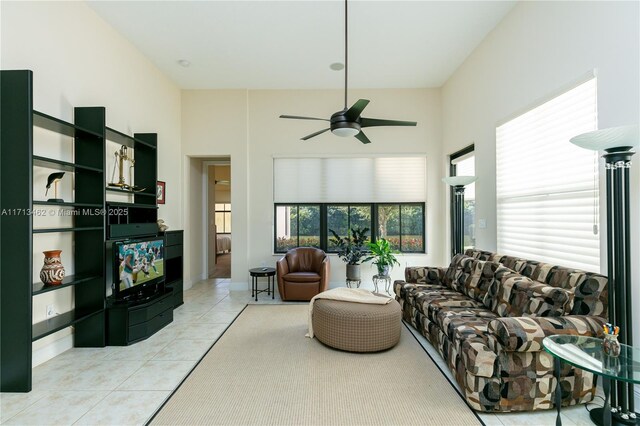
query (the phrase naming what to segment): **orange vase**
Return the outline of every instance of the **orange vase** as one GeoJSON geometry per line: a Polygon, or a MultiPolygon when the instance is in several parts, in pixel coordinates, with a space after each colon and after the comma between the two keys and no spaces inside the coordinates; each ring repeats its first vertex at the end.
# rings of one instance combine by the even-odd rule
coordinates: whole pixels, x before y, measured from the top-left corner
{"type": "Polygon", "coordinates": [[[61,250],[51,250],[49,251],[44,251],[44,264],[40,272],[40,278],[43,283],[49,285],[60,285],[65,276],[65,270],[60,258],[61,250]]]}

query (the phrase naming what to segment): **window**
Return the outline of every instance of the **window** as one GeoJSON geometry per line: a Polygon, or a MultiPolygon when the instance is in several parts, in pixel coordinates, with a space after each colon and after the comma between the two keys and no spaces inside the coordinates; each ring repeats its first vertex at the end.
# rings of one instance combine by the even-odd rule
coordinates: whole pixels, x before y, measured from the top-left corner
{"type": "Polygon", "coordinates": [[[275,252],[284,252],[298,246],[310,246],[319,247],[328,252],[336,252],[336,247],[331,243],[332,230],[342,237],[347,236],[348,230],[355,227],[369,228],[369,242],[382,237],[389,240],[394,250],[406,253],[425,253],[425,247],[425,207],[424,203],[347,204],[275,204],[275,239],[274,246],[275,252]]]}
{"type": "Polygon", "coordinates": [[[377,235],[386,239],[390,242],[392,249],[404,252],[424,252],[424,211],[422,205],[388,204],[377,206],[377,235]]]}
{"type": "Polygon", "coordinates": [[[275,252],[285,252],[292,248],[303,246],[320,247],[320,205],[301,205],[276,205],[275,212],[276,222],[275,245],[275,252]]]}
{"type": "Polygon", "coordinates": [[[371,211],[371,204],[365,205],[326,205],[327,215],[327,226],[328,232],[326,244],[327,251],[335,251],[336,247],[331,240],[332,235],[331,230],[335,231],[339,236],[344,237],[348,236],[348,231],[353,228],[368,228],[369,242],[371,239],[372,218],[371,211]]]}
{"type": "Polygon", "coordinates": [[[387,157],[299,158],[274,158],[274,202],[275,206],[274,229],[274,252],[285,252],[289,249],[301,245],[315,245],[328,252],[336,252],[331,240],[332,230],[344,238],[352,227],[369,228],[369,237],[371,241],[381,237],[389,239],[394,249],[403,252],[425,252],[426,157],[422,155],[387,157]],[[311,205],[314,210],[307,221],[302,208],[309,209],[311,205]],[[303,230],[303,223],[309,223],[303,230]]]}
{"type": "MultiPolygon", "coordinates": [[[[465,187],[463,213],[464,218],[463,233],[463,249],[475,248],[476,244],[475,235],[475,182],[465,187]]],[[[451,155],[450,156],[450,176],[475,176],[475,162],[474,145],[471,145],[451,155]]],[[[454,195],[452,187],[451,192],[451,223],[453,223],[453,205],[454,195]]],[[[453,227],[451,227],[452,235],[451,234],[452,248],[454,239],[453,232],[453,227]]]]}
{"type": "Polygon", "coordinates": [[[569,142],[570,137],[597,129],[596,79],[593,78],[498,127],[496,133],[497,250],[503,253],[590,271],[599,271],[600,253],[599,237],[597,233],[597,204],[598,200],[597,165],[597,154],[577,147],[569,142]]]}
{"type": "Polygon", "coordinates": [[[230,204],[216,203],[215,206],[215,217],[216,233],[231,233],[231,209],[230,204]]]}

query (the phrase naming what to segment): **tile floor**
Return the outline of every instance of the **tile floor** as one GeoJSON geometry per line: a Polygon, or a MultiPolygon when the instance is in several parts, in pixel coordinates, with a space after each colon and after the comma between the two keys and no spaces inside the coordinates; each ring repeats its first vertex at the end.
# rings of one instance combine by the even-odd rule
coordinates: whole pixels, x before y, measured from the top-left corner
{"type": "MultiPolygon", "coordinates": [[[[174,322],[148,339],[129,347],[73,348],[33,369],[33,391],[27,394],[11,393],[0,393],[0,424],[35,425],[98,425],[130,425],[145,424],[212,344],[248,303],[255,303],[248,292],[228,292],[229,279],[210,279],[196,284],[184,294],[185,304],[174,311],[174,322]]],[[[555,425],[555,411],[520,414],[480,414],[486,425],[555,425]]],[[[584,406],[562,409],[563,425],[592,425],[584,406]]],[[[450,372],[433,347],[415,331],[420,342],[452,380],[450,372]]],[[[263,292],[256,303],[282,303],[277,294],[274,301],[263,292]]]]}

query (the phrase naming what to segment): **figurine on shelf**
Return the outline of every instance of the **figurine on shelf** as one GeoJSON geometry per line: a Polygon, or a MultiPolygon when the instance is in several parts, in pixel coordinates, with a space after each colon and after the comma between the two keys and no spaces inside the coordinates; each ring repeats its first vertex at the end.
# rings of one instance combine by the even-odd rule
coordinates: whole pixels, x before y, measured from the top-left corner
{"type": "Polygon", "coordinates": [[[620,344],[618,340],[619,330],[618,326],[613,326],[609,322],[603,326],[604,335],[603,348],[604,353],[612,357],[618,357],[620,354],[621,348],[620,344]]]}
{"type": "Polygon", "coordinates": [[[165,231],[170,228],[165,224],[163,219],[158,219],[157,222],[158,228],[160,232],[165,232],[165,231]]]}
{"type": "Polygon", "coordinates": [[[128,155],[128,151],[126,145],[122,145],[119,150],[114,153],[116,161],[115,161],[113,170],[112,175],[112,182],[108,183],[109,186],[118,187],[124,189],[128,189],[129,185],[126,184],[124,176],[124,161],[129,161],[133,162],[133,159],[128,155]],[[119,177],[118,182],[113,182],[115,175],[115,171],[117,165],[119,172],[119,177]]]}
{"type": "Polygon", "coordinates": [[[47,182],[45,196],[48,194],[48,190],[50,189],[52,184],[54,185],[54,198],[48,199],[47,202],[63,202],[63,199],[58,198],[57,185],[62,178],[66,172],[56,172],[49,175],[47,179],[47,182]]]}
{"type": "Polygon", "coordinates": [[[122,145],[119,150],[114,152],[115,159],[111,182],[107,185],[111,187],[116,187],[126,191],[141,192],[147,188],[141,188],[134,185],[126,183],[124,175],[124,162],[129,161],[129,178],[130,182],[133,182],[133,169],[135,165],[135,161],[131,154],[130,155],[126,145],[122,145]],[[116,167],[117,165],[119,173],[118,182],[114,182],[116,167]]]}

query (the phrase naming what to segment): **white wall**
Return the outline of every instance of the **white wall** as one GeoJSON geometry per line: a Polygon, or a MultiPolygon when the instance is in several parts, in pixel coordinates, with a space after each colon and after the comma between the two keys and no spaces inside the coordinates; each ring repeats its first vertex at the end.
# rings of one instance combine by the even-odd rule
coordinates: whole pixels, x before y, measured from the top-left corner
{"type": "MultiPolygon", "coordinates": [[[[248,213],[247,160],[248,156],[247,101],[247,92],[243,90],[220,90],[216,91],[200,90],[187,90],[182,92],[182,146],[186,164],[194,158],[230,157],[232,189],[231,193],[233,253],[232,260],[232,288],[246,289],[248,264],[246,254],[248,250],[248,213]]],[[[207,233],[190,232],[185,232],[185,255],[193,267],[185,269],[184,285],[188,288],[206,273],[203,259],[200,255],[207,233]]],[[[183,207],[185,220],[184,227],[185,231],[198,226],[202,221],[202,208],[200,204],[194,205],[186,199],[183,207]]],[[[197,178],[188,174],[185,167],[183,190],[185,194],[189,192],[190,180],[197,178]]]]}
{"type": "MultiPolygon", "coordinates": [[[[34,71],[34,108],[50,115],[73,122],[73,106],[106,106],[107,125],[125,133],[144,132],[158,132],[159,179],[167,182],[167,204],[160,207],[159,214],[172,229],[181,229],[180,193],[181,171],[173,159],[180,158],[180,90],[125,39],[109,26],[82,2],[1,2],[1,47],[0,68],[5,69],[29,69],[34,71]]],[[[37,279],[43,257],[37,245],[63,249],[63,260],[69,268],[68,274],[73,272],[71,239],[61,234],[48,236],[43,240],[34,241],[34,279],[37,279]]],[[[43,362],[56,353],[71,347],[70,328],[34,343],[34,363],[43,362]]],[[[67,310],[73,305],[72,289],[64,289],[34,297],[34,321],[44,320],[46,304],[55,303],[58,313],[67,310]]],[[[40,132],[36,132],[35,149],[49,149],[41,146],[40,132]]],[[[106,174],[110,179],[111,169],[106,174]]],[[[72,155],[68,152],[60,155],[72,155]]]]}
{"type": "MultiPolygon", "coordinates": [[[[637,123],[640,116],[640,4],[636,2],[523,2],[516,5],[503,21],[494,29],[446,83],[442,90],[444,154],[449,154],[475,141],[476,149],[476,167],[478,178],[476,185],[476,218],[487,219],[487,229],[480,229],[476,226],[478,248],[496,250],[495,133],[496,124],[533,105],[586,74],[593,69],[597,69],[598,83],[598,114],[599,128],[637,123]]],[[[639,265],[640,251],[637,237],[640,233],[640,158],[638,154],[633,158],[631,194],[632,249],[631,255],[635,305],[634,314],[634,342],[640,343],[640,283],[639,265]]],[[[601,209],[602,220],[601,229],[605,229],[604,209],[601,209]]],[[[607,251],[603,235],[601,247],[603,254],[607,251]]],[[[604,191],[599,205],[605,206],[604,191]]]]}
{"type": "MultiPolygon", "coordinates": [[[[440,201],[444,188],[441,182],[440,115],[440,90],[420,89],[402,90],[355,90],[350,93],[351,101],[363,97],[372,100],[364,116],[419,121],[416,128],[382,128],[368,129],[367,134],[374,143],[365,146],[353,138],[339,138],[328,133],[306,142],[300,141],[300,137],[319,129],[317,122],[278,119],[279,114],[294,114],[327,117],[341,108],[342,92],[338,90],[315,91],[311,90],[184,91],[182,96],[183,116],[183,147],[185,155],[202,156],[231,155],[232,185],[231,189],[233,225],[232,288],[248,289],[248,267],[274,263],[281,255],[273,255],[273,157],[284,154],[319,155],[382,155],[386,153],[421,153],[427,155],[427,255],[400,255],[401,266],[393,270],[393,278],[402,278],[405,265],[443,264],[441,241],[445,238],[440,224],[443,220],[443,206],[440,201]]],[[[344,282],[345,264],[336,257],[331,255],[331,282],[336,283],[344,282]]],[[[363,276],[373,275],[373,269],[364,268],[363,276]]],[[[198,265],[191,273],[199,275],[202,265],[198,265]]],[[[195,208],[189,203],[184,203],[187,210],[195,208]]]]}

